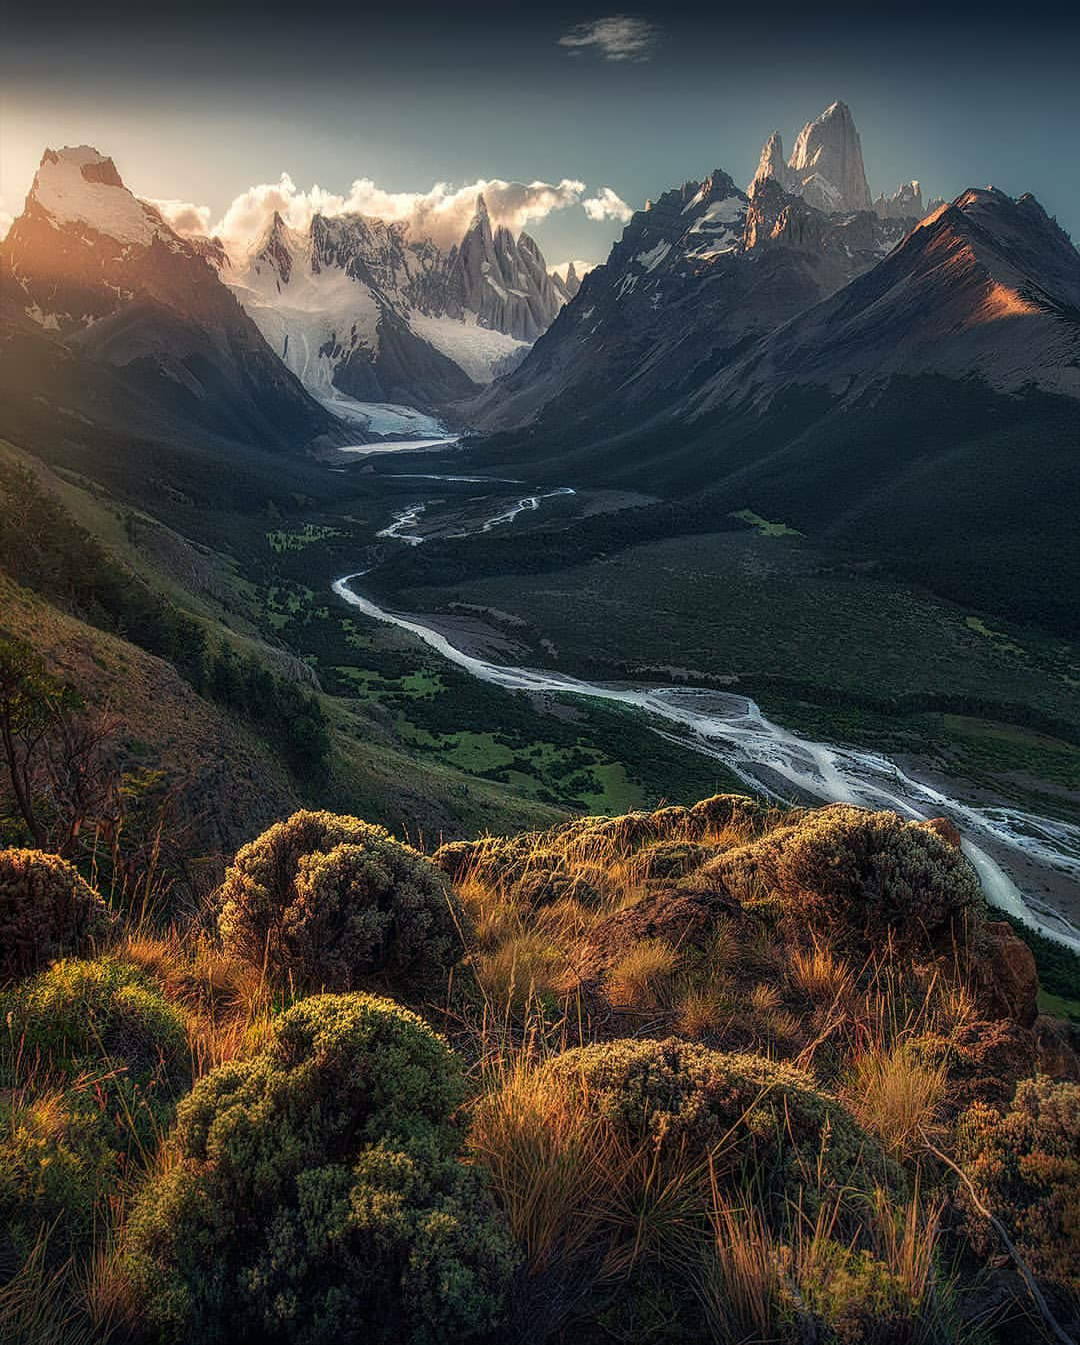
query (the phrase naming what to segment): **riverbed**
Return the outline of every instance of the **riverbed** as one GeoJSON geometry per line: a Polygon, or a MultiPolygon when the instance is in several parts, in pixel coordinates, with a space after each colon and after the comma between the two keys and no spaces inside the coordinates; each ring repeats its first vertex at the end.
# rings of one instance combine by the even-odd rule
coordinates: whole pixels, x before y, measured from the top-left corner
{"type": "Polygon", "coordinates": [[[1080,953],[1080,931],[1062,915],[1020,888],[1015,878],[1035,866],[1051,870],[1067,882],[1080,884],[1080,827],[1003,807],[981,808],[958,801],[939,788],[913,777],[881,754],[806,740],[767,719],[753,700],[743,695],[687,687],[614,685],[589,682],[551,671],[497,664],[458,647],[429,620],[380,608],[355,587],[363,573],[344,575],[333,584],[333,592],[367,616],[409,632],[452,663],[480,679],[510,690],[586,697],[632,706],[647,716],[657,731],[723,763],[754,791],[781,795],[786,781],[794,794],[871,808],[889,808],[916,820],[946,815],[961,832],[963,848],[978,873],[988,902],[1080,953]]]}

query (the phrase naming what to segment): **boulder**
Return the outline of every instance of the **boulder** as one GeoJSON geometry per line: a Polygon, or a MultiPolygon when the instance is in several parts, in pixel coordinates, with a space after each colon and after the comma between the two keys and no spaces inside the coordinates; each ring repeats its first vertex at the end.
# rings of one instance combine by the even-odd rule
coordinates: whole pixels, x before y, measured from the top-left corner
{"type": "Polygon", "coordinates": [[[1038,980],[1034,956],[1029,948],[1005,921],[990,921],[984,926],[975,968],[979,994],[988,1012],[999,1018],[1011,1018],[1025,1028],[1032,1028],[1038,1016],[1037,998],[1038,980]]]}

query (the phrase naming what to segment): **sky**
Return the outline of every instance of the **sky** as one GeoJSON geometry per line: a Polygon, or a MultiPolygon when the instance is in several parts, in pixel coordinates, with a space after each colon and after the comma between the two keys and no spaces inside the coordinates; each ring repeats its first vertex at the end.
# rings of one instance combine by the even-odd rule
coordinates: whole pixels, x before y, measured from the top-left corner
{"type": "Polygon", "coordinates": [[[563,4],[365,5],[187,3],[169,8],[108,0],[94,6],[59,1],[9,10],[0,67],[0,228],[20,210],[44,147],[89,143],[113,158],[126,184],[141,197],[174,202],[171,216],[186,227],[252,231],[276,205],[299,225],[316,209],[358,208],[453,233],[482,183],[509,224],[534,234],[550,263],[603,260],[632,207],[719,166],[745,187],[767,135],[780,129],[787,154],[801,125],[839,97],[853,110],[873,194],[918,176],[927,199],[991,183],[1014,195],[1030,190],[1074,237],[1080,240],[1080,175],[1078,163],[1080,17],[1073,13],[955,3],[942,7],[738,5],[669,3],[641,9],[563,4]]]}

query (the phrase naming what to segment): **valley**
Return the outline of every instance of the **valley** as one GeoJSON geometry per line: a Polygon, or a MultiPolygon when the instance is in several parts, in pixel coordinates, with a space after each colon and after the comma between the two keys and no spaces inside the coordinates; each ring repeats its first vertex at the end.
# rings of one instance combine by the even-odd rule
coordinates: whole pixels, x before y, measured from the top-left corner
{"type": "MultiPolygon", "coordinates": [[[[720,761],[752,789],[786,800],[838,801],[893,808],[915,817],[946,815],[958,826],[992,902],[1078,948],[1080,832],[1073,821],[1079,752],[1069,742],[1031,731],[997,729],[1015,748],[1014,760],[994,763],[1001,775],[1026,748],[1060,771],[1061,794],[1036,793],[1036,802],[1049,798],[1051,817],[1031,812],[1032,797],[1004,797],[992,767],[980,774],[953,744],[979,734],[980,722],[958,715],[877,712],[853,723],[850,710],[872,683],[880,698],[903,689],[913,703],[948,685],[957,702],[995,685],[999,697],[1033,687],[1030,656],[1011,680],[1002,677],[1000,635],[971,618],[963,623],[918,592],[894,590],[887,633],[882,626],[882,597],[868,582],[821,574],[822,556],[779,569],[765,558],[756,534],[738,531],[718,540],[709,536],[618,554],[605,581],[594,569],[559,571],[539,581],[525,577],[403,592],[392,611],[363,596],[378,571],[345,576],[334,581],[333,592],[368,617],[406,631],[479,680],[539,697],[599,700],[636,708],[657,733],[720,761]],[[851,745],[840,747],[810,740],[769,720],[746,694],[720,689],[726,683],[757,688],[753,674],[721,673],[714,662],[717,649],[745,668],[777,633],[754,612],[755,645],[746,635],[754,595],[787,630],[784,650],[811,687],[815,675],[842,695],[849,716],[832,725],[851,745]],[[729,594],[730,610],[704,601],[694,582],[729,594]],[[622,682],[667,670],[680,681],[664,686],[622,682]],[[574,672],[584,666],[605,670],[608,682],[585,681],[574,672]],[[876,739],[907,750],[894,756],[866,750],[876,739]],[[875,643],[892,666],[888,676],[873,658],[875,643]],[[676,576],[683,606],[672,603],[671,576],[676,576]],[[665,649],[685,666],[656,663],[665,649]],[[861,674],[843,652],[858,649],[861,674]],[[529,656],[528,666],[508,666],[509,657],[529,656]],[[781,581],[783,597],[769,591],[768,580],[781,581]],[[897,662],[897,650],[905,650],[912,665],[897,662]],[[693,684],[696,677],[712,681],[709,690],[693,684]],[[976,642],[990,640],[980,660],[976,642]],[[808,643],[800,646],[800,614],[808,643]]],[[[417,546],[440,536],[460,537],[460,508],[439,526],[422,505],[403,511],[408,529],[384,528],[378,535],[417,546]],[[426,537],[411,531],[422,514],[430,530],[426,537]]],[[[812,689],[800,705],[795,678],[788,678],[788,696],[775,695],[781,718],[790,723],[812,718],[812,689]]],[[[1045,666],[1042,671],[1044,704],[1065,710],[1072,700],[1045,666]]],[[[489,516],[473,502],[477,521],[471,533],[479,545],[494,522],[509,522],[521,508],[489,516]]],[[[759,675],[764,688],[785,683],[772,662],[759,675]]],[[[1070,650],[1057,646],[1058,675],[1070,650]]],[[[996,726],[981,720],[981,733],[993,739],[996,726]]]]}

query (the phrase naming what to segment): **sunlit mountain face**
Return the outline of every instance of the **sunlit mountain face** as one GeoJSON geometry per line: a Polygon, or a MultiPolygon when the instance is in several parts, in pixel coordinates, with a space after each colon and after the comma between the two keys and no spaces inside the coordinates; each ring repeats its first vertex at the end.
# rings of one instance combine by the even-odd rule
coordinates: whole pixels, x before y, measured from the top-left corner
{"type": "Polygon", "coordinates": [[[11,15],[0,84],[0,1345],[442,1345],[1008,1345],[1080,1339],[1080,546],[1080,229],[1074,15],[960,8],[587,11],[575,5],[323,10],[194,2],[178,10],[65,6],[11,15]]]}

